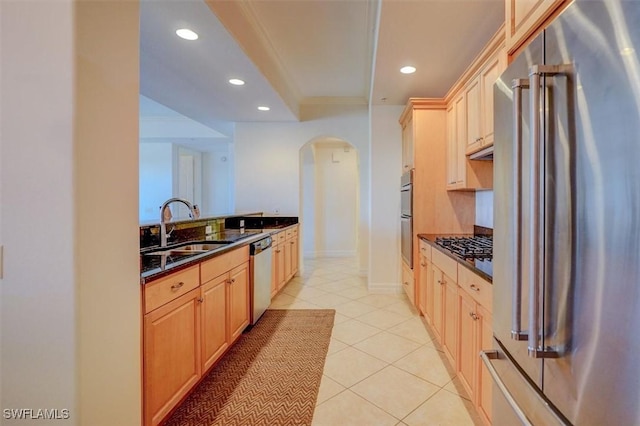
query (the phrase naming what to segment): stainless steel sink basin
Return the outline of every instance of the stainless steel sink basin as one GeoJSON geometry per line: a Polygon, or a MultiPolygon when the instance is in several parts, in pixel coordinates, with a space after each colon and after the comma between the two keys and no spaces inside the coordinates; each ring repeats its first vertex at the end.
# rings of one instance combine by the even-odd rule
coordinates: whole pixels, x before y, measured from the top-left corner
{"type": "Polygon", "coordinates": [[[230,243],[208,243],[189,243],[181,246],[169,248],[166,249],[153,251],[154,252],[145,253],[145,255],[183,255],[204,253],[224,247],[230,243]]]}

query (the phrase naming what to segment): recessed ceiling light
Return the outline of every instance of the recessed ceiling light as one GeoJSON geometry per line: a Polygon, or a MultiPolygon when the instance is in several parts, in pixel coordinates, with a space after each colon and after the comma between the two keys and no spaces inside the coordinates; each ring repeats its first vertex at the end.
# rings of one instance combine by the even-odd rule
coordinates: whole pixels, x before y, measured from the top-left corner
{"type": "Polygon", "coordinates": [[[406,74],[411,74],[415,72],[416,70],[416,68],[412,66],[405,66],[400,69],[400,71],[401,73],[406,74]]]}
{"type": "Polygon", "coordinates": [[[258,106],[258,110],[263,111],[269,111],[270,109],[270,107],[266,106],[258,106]]]}
{"type": "Polygon", "coordinates": [[[624,56],[629,56],[633,55],[634,51],[634,49],[629,47],[625,47],[619,52],[624,56]]]}
{"type": "Polygon", "coordinates": [[[229,82],[230,84],[240,86],[245,84],[245,81],[244,81],[240,79],[232,78],[234,79],[230,79],[229,82]]]}
{"type": "Polygon", "coordinates": [[[198,34],[193,31],[189,29],[183,28],[184,29],[180,29],[176,30],[176,34],[180,37],[187,40],[194,40],[198,39],[198,34]]]}

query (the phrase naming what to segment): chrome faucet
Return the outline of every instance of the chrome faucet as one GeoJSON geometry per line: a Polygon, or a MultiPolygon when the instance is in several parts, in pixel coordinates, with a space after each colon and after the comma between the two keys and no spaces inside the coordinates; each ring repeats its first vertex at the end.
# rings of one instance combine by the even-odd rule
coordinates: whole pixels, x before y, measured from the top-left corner
{"type": "Polygon", "coordinates": [[[180,202],[186,205],[189,210],[189,216],[194,220],[197,216],[194,206],[188,201],[184,199],[180,198],[170,198],[161,205],[160,210],[160,231],[161,247],[166,247],[167,243],[167,239],[168,235],[166,231],[165,214],[165,209],[168,208],[168,205],[174,202],[180,202]]]}

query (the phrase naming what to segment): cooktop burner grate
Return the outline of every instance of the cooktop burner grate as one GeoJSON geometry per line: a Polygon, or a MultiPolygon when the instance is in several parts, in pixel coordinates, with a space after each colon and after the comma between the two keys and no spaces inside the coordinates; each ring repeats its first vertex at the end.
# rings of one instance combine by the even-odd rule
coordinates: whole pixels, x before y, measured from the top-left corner
{"type": "Polygon", "coordinates": [[[476,236],[472,237],[446,237],[436,238],[436,244],[465,259],[492,259],[492,237],[484,236],[476,236]]]}

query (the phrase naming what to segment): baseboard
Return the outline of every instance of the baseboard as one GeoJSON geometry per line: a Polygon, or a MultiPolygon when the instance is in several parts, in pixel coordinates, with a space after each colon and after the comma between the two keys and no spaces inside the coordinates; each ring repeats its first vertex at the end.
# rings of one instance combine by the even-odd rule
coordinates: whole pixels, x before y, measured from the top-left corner
{"type": "Polygon", "coordinates": [[[380,294],[402,294],[404,291],[402,287],[399,283],[369,283],[368,289],[371,293],[380,294]]]}

